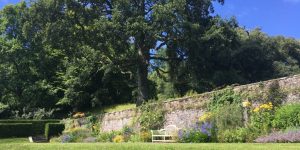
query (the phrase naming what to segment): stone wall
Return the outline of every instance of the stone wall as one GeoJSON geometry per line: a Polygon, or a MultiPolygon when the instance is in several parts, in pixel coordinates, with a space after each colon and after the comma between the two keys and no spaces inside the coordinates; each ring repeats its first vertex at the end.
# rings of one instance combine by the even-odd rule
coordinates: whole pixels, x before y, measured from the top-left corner
{"type": "MultiPolygon", "coordinates": [[[[209,100],[212,95],[213,92],[209,92],[190,97],[186,97],[167,101],[163,103],[163,107],[167,112],[165,115],[165,126],[173,124],[181,128],[189,127],[194,124],[197,119],[205,112],[205,108],[209,100]]],[[[287,77],[271,80],[245,85],[237,86],[233,87],[235,92],[243,93],[262,94],[268,90],[273,83],[277,82],[281,90],[285,92],[286,96],[283,103],[293,103],[300,102],[300,75],[296,75],[294,76],[287,77]]],[[[128,109],[130,110],[119,111],[121,112],[108,113],[104,114],[101,120],[102,125],[101,126],[101,130],[105,132],[122,129],[122,127],[126,125],[130,125],[133,121],[139,114],[135,109],[128,109]]]]}

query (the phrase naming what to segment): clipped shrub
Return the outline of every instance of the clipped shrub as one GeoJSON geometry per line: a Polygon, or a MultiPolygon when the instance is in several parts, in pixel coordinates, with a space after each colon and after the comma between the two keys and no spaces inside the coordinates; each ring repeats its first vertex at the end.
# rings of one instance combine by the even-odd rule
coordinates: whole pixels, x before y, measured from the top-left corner
{"type": "Polygon", "coordinates": [[[32,123],[0,123],[0,138],[17,137],[24,137],[31,136],[34,128],[32,123]]]}
{"type": "Polygon", "coordinates": [[[300,126],[300,104],[289,104],[291,105],[287,105],[283,106],[276,110],[274,119],[272,123],[273,127],[281,129],[285,129],[289,127],[295,127],[300,126]]]}
{"type": "Polygon", "coordinates": [[[13,123],[11,124],[18,123],[31,123],[32,125],[32,129],[29,131],[32,133],[28,134],[32,136],[35,135],[44,135],[45,131],[45,125],[48,123],[59,123],[60,121],[61,120],[48,119],[46,120],[0,120],[0,124],[6,123],[7,124],[13,123]]]}
{"type": "Polygon", "coordinates": [[[65,128],[64,124],[60,123],[47,123],[45,126],[45,137],[48,139],[53,136],[57,136],[61,134],[62,134],[62,133],[65,128]]]}

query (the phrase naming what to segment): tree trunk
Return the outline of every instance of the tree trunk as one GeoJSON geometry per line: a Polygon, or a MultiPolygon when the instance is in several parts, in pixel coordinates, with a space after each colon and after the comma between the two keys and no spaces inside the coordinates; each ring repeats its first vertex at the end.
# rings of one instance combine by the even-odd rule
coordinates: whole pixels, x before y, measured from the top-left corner
{"type": "MultiPolygon", "coordinates": [[[[146,36],[144,31],[142,29],[137,35],[136,37],[137,43],[136,47],[138,51],[137,72],[138,92],[138,97],[136,103],[137,106],[140,106],[144,101],[149,99],[149,82],[147,76],[148,78],[148,69],[150,57],[149,50],[151,49],[147,46],[148,41],[146,40],[146,36]]],[[[138,14],[141,16],[145,17],[145,8],[146,10],[145,4],[145,0],[136,1],[138,2],[138,14]]],[[[146,22],[147,22],[146,18],[145,21],[146,22]]]]}
{"type": "Polygon", "coordinates": [[[148,78],[148,57],[147,50],[139,49],[138,56],[137,73],[138,91],[138,98],[135,105],[140,106],[144,101],[149,99],[149,95],[148,78]]]}

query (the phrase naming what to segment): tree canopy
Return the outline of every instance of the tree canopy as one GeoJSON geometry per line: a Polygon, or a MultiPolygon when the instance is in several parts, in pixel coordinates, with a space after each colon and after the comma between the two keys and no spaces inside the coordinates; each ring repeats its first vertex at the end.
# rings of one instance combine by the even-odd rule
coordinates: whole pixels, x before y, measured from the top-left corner
{"type": "Polygon", "coordinates": [[[247,30],[239,26],[235,18],[225,20],[216,15],[212,15],[214,2],[223,4],[224,0],[36,0],[5,6],[0,13],[0,114],[9,116],[11,110],[32,110],[37,108],[54,109],[59,109],[63,111],[75,111],[112,104],[133,102],[139,105],[150,99],[161,99],[181,96],[192,91],[200,93],[214,89],[224,85],[248,83],[300,73],[300,44],[297,40],[280,36],[270,37],[259,29],[247,30]]]}

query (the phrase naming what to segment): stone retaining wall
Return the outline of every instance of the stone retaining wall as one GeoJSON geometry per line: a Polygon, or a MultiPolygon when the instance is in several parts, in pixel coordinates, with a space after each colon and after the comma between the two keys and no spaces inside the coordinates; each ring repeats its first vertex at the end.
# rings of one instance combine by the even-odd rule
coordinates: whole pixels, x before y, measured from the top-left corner
{"type": "MultiPolygon", "coordinates": [[[[213,92],[209,92],[190,97],[181,98],[163,102],[164,108],[167,112],[165,115],[165,126],[172,124],[174,124],[180,128],[189,127],[194,124],[197,119],[205,112],[205,107],[209,100],[213,92]]],[[[239,93],[245,92],[257,94],[265,92],[275,82],[277,82],[281,90],[285,92],[286,96],[283,103],[293,103],[300,102],[300,75],[293,76],[287,77],[271,80],[246,85],[236,86],[234,87],[234,91],[239,93]]],[[[105,132],[122,129],[123,126],[128,125],[132,123],[134,118],[135,118],[139,115],[135,109],[128,109],[130,110],[119,111],[121,112],[108,113],[104,114],[101,121],[102,125],[101,126],[101,130],[105,132]]]]}

